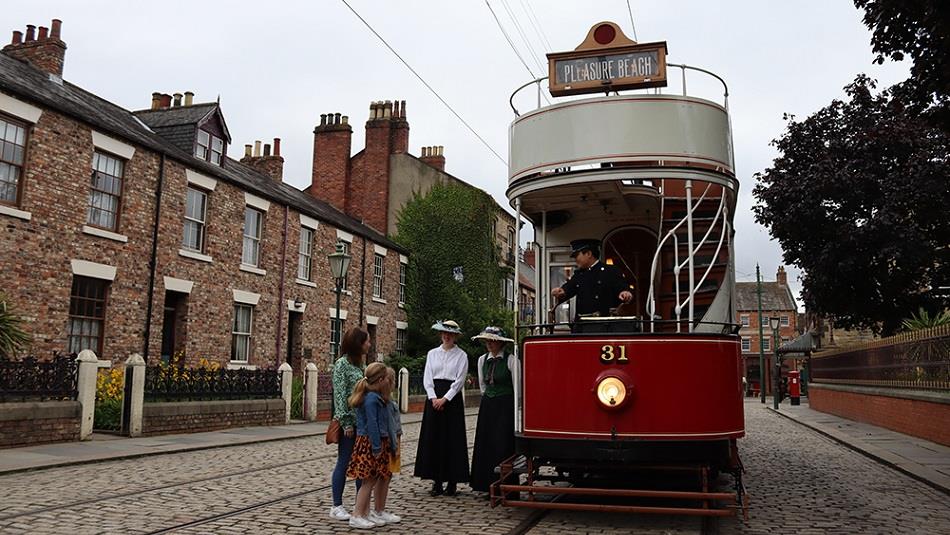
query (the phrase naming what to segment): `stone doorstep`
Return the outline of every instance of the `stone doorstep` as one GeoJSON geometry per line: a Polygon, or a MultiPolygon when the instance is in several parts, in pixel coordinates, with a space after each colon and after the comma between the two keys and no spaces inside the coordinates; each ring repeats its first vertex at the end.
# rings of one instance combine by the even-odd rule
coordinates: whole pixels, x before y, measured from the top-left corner
{"type": "Polygon", "coordinates": [[[26,402],[0,403],[0,421],[31,421],[49,419],[63,419],[74,418],[78,420],[81,416],[80,403],[76,401],[47,401],[43,402],[26,402]]]}
{"type": "Polygon", "coordinates": [[[230,413],[285,411],[284,401],[281,397],[274,399],[235,400],[201,401],[169,402],[149,402],[143,404],[143,419],[158,417],[181,416],[197,416],[230,413]]]}
{"type": "Polygon", "coordinates": [[[930,468],[910,460],[886,449],[876,446],[869,442],[861,441],[832,427],[835,424],[818,425],[807,422],[797,416],[786,411],[777,411],[770,407],[765,408],[833,440],[848,448],[926,484],[950,496],[950,477],[930,468]]]}

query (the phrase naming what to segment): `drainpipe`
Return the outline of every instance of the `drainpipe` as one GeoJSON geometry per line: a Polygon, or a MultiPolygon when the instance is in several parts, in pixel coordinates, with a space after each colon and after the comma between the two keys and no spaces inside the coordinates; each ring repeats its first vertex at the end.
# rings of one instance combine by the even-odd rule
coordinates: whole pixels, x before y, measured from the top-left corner
{"type": "Polygon", "coordinates": [[[284,301],[286,262],[289,208],[286,204],[284,207],[284,215],[280,271],[277,314],[276,333],[276,366],[280,366],[281,362],[282,322],[283,310],[285,306],[284,301]]]}
{"type": "Polygon", "coordinates": [[[147,364],[149,356],[150,336],[153,308],[155,280],[155,276],[157,267],[157,253],[159,233],[159,226],[164,177],[165,175],[165,153],[160,153],[160,164],[155,199],[156,205],[154,214],[152,240],[152,247],[149,265],[149,275],[145,324],[144,329],[144,338],[142,354],[145,361],[147,364]]]}
{"type": "Polygon", "coordinates": [[[367,239],[364,235],[363,240],[363,248],[361,264],[360,291],[359,320],[358,325],[362,327],[364,320],[365,283],[366,251],[367,239]]]}

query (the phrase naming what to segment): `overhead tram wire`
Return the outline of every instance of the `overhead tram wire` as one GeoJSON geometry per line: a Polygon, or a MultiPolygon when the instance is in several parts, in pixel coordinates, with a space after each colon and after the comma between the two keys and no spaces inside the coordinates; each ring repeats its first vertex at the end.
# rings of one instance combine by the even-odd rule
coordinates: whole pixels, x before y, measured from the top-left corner
{"type": "MultiPolygon", "coordinates": [[[[533,80],[537,80],[539,77],[534,73],[521,54],[517,49],[508,33],[504,28],[499,19],[496,13],[488,1],[489,0],[485,0],[486,5],[490,11],[497,26],[513,51],[527,71],[533,80]]],[[[542,95],[547,103],[550,105],[551,103],[547,96],[543,92],[542,95]]]]}
{"type": "Polygon", "coordinates": [[[633,16],[630,0],[626,0],[626,3],[634,38],[634,41],[639,41],[638,39],[633,16]]]}
{"type": "Polygon", "coordinates": [[[525,33],[514,12],[506,0],[500,0],[503,7],[508,14],[516,30],[520,36],[540,72],[544,72],[544,68],[538,58],[539,56],[525,33]]]}
{"type": "Polygon", "coordinates": [[[340,0],[399,60],[451,113],[500,161],[507,167],[507,161],[466,121],[462,117],[418,72],[366,21],[346,0],[340,0]]]}
{"type": "Polygon", "coordinates": [[[553,49],[540,22],[537,18],[531,5],[529,0],[520,0],[523,9],[527,15],[530,23],[539,37],[539,39],[544,45],[548,51],[553,51],[553,49]]]}

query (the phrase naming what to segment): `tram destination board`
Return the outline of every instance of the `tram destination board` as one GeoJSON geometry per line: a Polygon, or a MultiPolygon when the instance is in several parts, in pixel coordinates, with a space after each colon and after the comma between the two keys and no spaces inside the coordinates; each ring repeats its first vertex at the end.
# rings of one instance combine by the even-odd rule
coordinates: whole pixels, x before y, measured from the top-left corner
{"type": "Polygon", "coordinates": [[[656,42],[619,47],[581,50],[549,54],[549,89],[552,96],[561,96],[641,88],[662,87],[667,86],[666,59],[666,42],[656,42]]]}

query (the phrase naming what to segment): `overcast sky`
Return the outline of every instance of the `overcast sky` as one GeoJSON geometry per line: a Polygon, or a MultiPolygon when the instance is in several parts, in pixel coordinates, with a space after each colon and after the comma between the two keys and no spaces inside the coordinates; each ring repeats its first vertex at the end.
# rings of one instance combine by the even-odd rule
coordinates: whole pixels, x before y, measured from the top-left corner
{"type": "MultiPolygon", "coordinates": [[[[6,0],[0,18],[7,33],[31,24],[48,26],[51,18],[61,18],[67,49],[64,78],[130,110],[148,108],[153,90],[167,93],[195,91],[197,103],[220,98],[233,141],[228,154],[240,158],[245,143],[281,137],[286,181],[302,188],[311,182],[312,132],[322,112],[341,112],[354,123],[354,152],[363,148],[363,125],[370,100],[407,100],[411,152],[418,155],[420,146],[444,145],[447,171],[484,189],[505,205],[506,168],[373,36],[340,0],[251,2],[6,0]]],[[[752,218],[752,175],[766,168],[776,154],[768,143],[784,131],[783,111],[803,117],[843,95],[842,88],[860,72],[867,72],[884,86],[906,78],[906,64],[871,65],[870,34],[860,21],[862,15],[849,1],[631,1],[639,42],[667,40],[670,61],[704,67],[721,75],[729,85],[736,163],[742,190],[736,217],[737,279],[754,280],[756,262],[760,263],[765,278],[773,281],[782,250],[752,218]]],[[[410,0],[392,1],[350,0],[351,5],[504,157],[507,152],[507,126],[514,117],[507,103],[511,91],[531,78],[501,34],[484,0],[410,0]]],[[[490,0],[492,6],[535,74],[540,71],[506,9],[510,8],[542,64],[544,52],[573,50],[596,21],[612,20],[633,38],[625,0],[595,1],[490,0]],[[542,31],[537,33],[528,13],[535,16],[542,31]]],[[[690,83],[690,92],[717,99],[722,97],[716,87],[690,83]]],[[[798,291],[798,270],[790,266],[788,279],[798,291]]]]}

